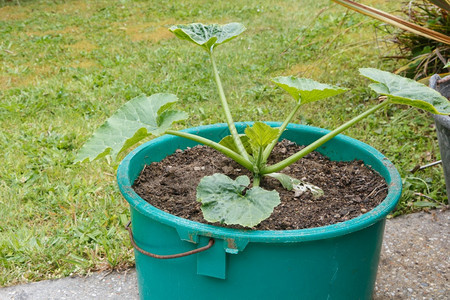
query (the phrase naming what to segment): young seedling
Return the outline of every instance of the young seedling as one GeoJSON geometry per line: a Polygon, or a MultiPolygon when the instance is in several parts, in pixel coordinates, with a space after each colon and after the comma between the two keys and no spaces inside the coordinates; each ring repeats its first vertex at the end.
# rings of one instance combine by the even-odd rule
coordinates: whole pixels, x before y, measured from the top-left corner
{"type": "Polygon", "coordinates": [[[103,124],[79,151],[76,161],[85,161],[97,159],[110,154],[115,159],[146,137],[168,134],[186,138],[210,146],[234,160],[252,173],[252,180],[246,176],[240,176],[234,180],[221,173],[203,177],[197,188],[197,201],[202,202],[202,211],[205,219],[211,222],[221,222],[227,224],[237,224],[248,227],[252,227],[269,217],[273,210],[280,202],[279,192],[266,190],[260,187],[260,182],[263,177],[270,176],[280,181],[284,188],[299,193],[309,190],[317,197],[324,193],[320,188],[279,172],[319,147],[351,126],[378,110],[392,103],[410,105],[435,114],[450,114],[449,101],[434,90],[416,82],[390,73],[371,68],[359,69],[362,75],[374,81],[370,86],[377,93],[385,96],[385,100],[335,129],[293,155],[273,165],[267,165],[268,158],[283,132],[294,117],[302,105],[344,93],[346,89],[317,82],[308,78],[284,77],[276,77],[272,81],[291,95],[294,100],[291,111],[279,128],[273,128],[262,122],[257,122],[246,128],[244,134],[239,134],[236,129],[221,82],[214,55],[216,47],[235,38],[245,30],[244,26],[238,23],[205,25],[195,24],[174,26],[169,29],[178,37],[200,46],[209,56],[225,118],[231,134],[218,143],[196,135],[170,129],[170,124],[188,118],[184,112],[169,109],[171,105],[178,100],[173,94],[156,94],[149,97],[138,97],[128,102],[103,124]]]}

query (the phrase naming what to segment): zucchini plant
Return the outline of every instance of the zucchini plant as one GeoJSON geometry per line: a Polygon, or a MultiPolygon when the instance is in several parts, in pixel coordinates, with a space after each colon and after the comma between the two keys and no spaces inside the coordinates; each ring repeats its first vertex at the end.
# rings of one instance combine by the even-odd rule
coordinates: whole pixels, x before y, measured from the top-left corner
{"type": "Polygon", "coordinates": [[[390,104],[403,104],[416,107],[435,114],[450,114],[449,101],[434,90],[412,80],[383,71],[371,68],[360,69],[360,74],[375,82],[369,86],[379,94],[385,96],[383,101],[335,129],[295,154],[273,165],[267,163],[269,156],[284,131],[302,105],[344,93],[347,89],[317,82],[308,78],[278,77],[272,79],[273,83],[291,95],[293,99],[291,111],[279,128],[273,128],[262,122],[254,122],[252,126],[248,126],[243,135],[237,132],[220,78],[215,58],[216,47],[238,37],[246,28],[238,23],[205,25],[197,23],[193,24],[172,26],[169,30],[182,40],[186,40],[202,48],[209,56],[213,73],[225,119],[230,131],[230,135],[217,142],[193,134],[169,129],[173,123],[188,118],[184,112],[170,109],[177,100],[176,95],[163,93],[138,97],[125,104],[98,129],[79,151],[76,161],[81,162],[102,158],[108,155],[115,159],[145,138],[166,134],[174,135],[195,141],[213,148],[234,160],[252,173],[252,179],[245,175],[232,179],[223,174],[216,174],[204,177],[197,186],[197,201],[201,202],[204,218],[208,221],[252,227],[269,217],[273,210],[281,201],[277,191],[268,191],[259,186],[262,177],[269,176],[278,179],[284,188],[298,192],[309,190],[314,196],[319,197],[324,193],[319,187],[284,174],[281,171],[356,123],[378,110],[390,104]]]}

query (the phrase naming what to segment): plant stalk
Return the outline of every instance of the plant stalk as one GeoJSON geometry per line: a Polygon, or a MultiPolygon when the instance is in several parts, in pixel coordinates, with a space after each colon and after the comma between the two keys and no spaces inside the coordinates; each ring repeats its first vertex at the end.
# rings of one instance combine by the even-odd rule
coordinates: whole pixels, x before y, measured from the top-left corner
{"type": "Polygon", "coordinates": [[[261,175],[260,170],[263,166],[264,165],[262,161],[263,155],[263,148],[261,147],[259,147],[258,152],[255,158],[255,160],[253,164],[253,175],[254,179],[253,182],[253,186],[259,186],[260,179],[261,175]]]}
{"type": "Polygon", "coordinates": [[[263,168],[260,172],[262,175],[277,172],[294,163],[306,155],[313,151],[345,130],[366,117],[383,107],[390,103],[390,99],[386,99],[385,101],[375,106],[342,125],[309,145],[300,151],[284,160],[276,164],[263,168]]]}
{"type": "Polygon", "coordinates": [[[253,179],[253,187],[257,187],[261,185],[260,184],[261,176],[254,176],[253,179]]]}
{"type": "Polygon", "coordinates": [[[236,128],[233,120],[231,114],[226,98],[222,85],[221,81],[216,65],[212,50],[209,52],[213,68],[214,76],[217,86],[223,109],[225,113],[226,119],[230,132],[235,143],[239,151],[241,156],[247,160],[249,160],[248,154],[245,149],[242,143],[236,128]]]}
{"type": "Polygon", "coordinates": [[[253,172],[253,166],[251,162],[247,159],[243,158],[242,156],[228,148],[220,144],[206,138],[196,135],[180,131],[168,130],[164,133],[168,134],[181,137],[195,141],[205,145],[214,149],[220,152],[229,157],[247,169],[253,172]]]}

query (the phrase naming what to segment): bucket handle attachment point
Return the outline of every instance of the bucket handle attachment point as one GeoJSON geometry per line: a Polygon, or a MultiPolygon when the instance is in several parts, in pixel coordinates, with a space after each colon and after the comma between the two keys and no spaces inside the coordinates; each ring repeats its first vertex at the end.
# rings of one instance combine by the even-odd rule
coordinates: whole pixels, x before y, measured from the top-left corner
{"type": "Polygon", "coordinates": [[[131,243],[136,250],[145,255],[148,256],[158,259],[171,259],[183,257],[202,252],[209,249],[210,248],[214,245],[215,241],[212,237],[210,239],[207,245],[193,250],[182,253],[167,255],[160,255],[151,253],[146,251],[142,249],[135,243],[132,231],[130,225],[131,225],[131,221],[130,220],[124,228],[128,231],[131,243]]]}

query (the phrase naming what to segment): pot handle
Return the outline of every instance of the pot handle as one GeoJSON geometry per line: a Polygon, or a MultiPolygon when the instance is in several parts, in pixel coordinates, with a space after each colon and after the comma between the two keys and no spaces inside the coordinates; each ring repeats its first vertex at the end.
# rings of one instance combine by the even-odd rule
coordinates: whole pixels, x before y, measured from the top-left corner
{"type": "Polygon", "coordinates": [[[202,252],[209,249],[210,248],[214,245],[215,241],[212,237],[210,239],[207,245],[193,250],[182,253],[177,254],[165,255],[160,255],[151,253],[146,251],[142,249],[135,243],[132,231],[130,225],[131,225],[131,221],[129,221],[127,225],[125,227],[129,233],[129,235],[131,243],[136,250],[145,255],[148,256],[158,259],[170,259],[183,257],[202,252]]]}

